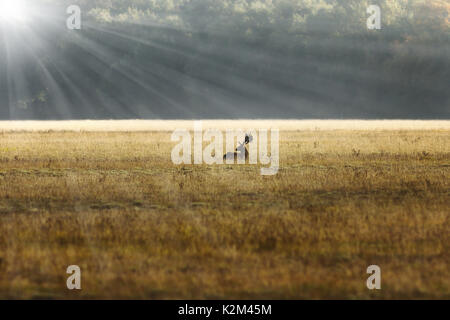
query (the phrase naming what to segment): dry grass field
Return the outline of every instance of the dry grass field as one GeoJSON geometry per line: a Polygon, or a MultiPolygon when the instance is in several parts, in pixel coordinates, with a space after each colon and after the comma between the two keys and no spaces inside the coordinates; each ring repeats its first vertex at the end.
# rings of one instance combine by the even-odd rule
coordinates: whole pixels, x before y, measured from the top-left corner
{"type": "Polygon", "coordinates": [[[10,123],[7,128],[0,126],[0,299],[41,299],[52,298],[75,299],[133,298],[142,299],[302,299],[341,298],[345,299],[450,298],[450,123],[409,126],[364,129],[365,123],[355,127],[334,128],[319,121],[309,127],[296,130],[291,126],[280,133],[280,170],[276,176],[260,176],[258,165],[173,165],[170,156],[174,143],[170,142],[171,131],[164,131],[164,126],[153,131],[112,130],[88,131],[41,130],[33,132],[10,123]],[[82,291],[69,291],[66,287],[66,267],[75,264],[82,269],[82,291]],[[372,264],[380,265],[382,272],[382,290],[368,290],[366,268],[372,264]]]}

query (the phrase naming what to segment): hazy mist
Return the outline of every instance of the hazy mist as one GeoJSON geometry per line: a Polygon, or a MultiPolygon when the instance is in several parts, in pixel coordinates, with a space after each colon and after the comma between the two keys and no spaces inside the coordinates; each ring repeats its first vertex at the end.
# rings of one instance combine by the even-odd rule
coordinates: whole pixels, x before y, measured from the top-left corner
{"type": "Polygon", "coordinates": [[[22,1],[24,16],[0,20],[0,119],[141,119],[299,118],[363,118],[450,119],[450,1],[436,1],[272,0],[144,0],[52,1],[22,1]],[[67,6],[77,4],[82,10],[80,30],[69,30],[66,25],[67,6]],[[365,11],[371,3],[381,6],[381,30],[368,30],[366,22],[370,15],[365,11]]]}

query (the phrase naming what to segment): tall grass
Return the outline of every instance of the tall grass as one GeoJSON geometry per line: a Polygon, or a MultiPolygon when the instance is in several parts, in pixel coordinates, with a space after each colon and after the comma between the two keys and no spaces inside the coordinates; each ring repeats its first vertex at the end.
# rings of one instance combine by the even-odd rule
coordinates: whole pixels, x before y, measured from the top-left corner
{"type": "Polygon", "coordinates": [[[325,298],[450,298],[450,232],[449,203],[450,133],[448,129],[418,130],[327,130],[281,131],[279,174],[269,177],[260,176],[258,166],[245,165],[197,166],[174,166],[170,158],[170,132],[160,131],[136,132],[76,132],[64,131],[0,133],[0,298],[270,298],[274,299],[325,298]],[[374,263],[382,269],[382,290],[372,292],[366,288],[366,268],[374,263]],[[66,287],[66,267],[73,264],[82,268],[82,291],[69,291],[66,287]]]}

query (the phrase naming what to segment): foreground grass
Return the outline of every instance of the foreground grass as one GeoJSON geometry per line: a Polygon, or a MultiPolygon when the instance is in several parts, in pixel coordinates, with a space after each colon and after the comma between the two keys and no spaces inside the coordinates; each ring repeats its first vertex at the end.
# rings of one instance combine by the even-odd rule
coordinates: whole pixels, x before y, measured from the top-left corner
{"type": "Polygon", "coordinates": [[[172,145],[169,132],[14,132],[0,132],[0,298],[255,298],[259,299],[342,298],[450,298],[450,235],[449,200],[450,136],[447,130],[402,131],[286,131],[281,133],[279,174],[272,177],[261,177],[257,166],[174,166],[170,159],[172,145]],[[74,263],[82,268],[82,291],[72,292],[66,289],[66,267],[74,263]],[[382,291],[369,291],[366,287],[366,268],[373,263],[382,268],[382,291]]]}

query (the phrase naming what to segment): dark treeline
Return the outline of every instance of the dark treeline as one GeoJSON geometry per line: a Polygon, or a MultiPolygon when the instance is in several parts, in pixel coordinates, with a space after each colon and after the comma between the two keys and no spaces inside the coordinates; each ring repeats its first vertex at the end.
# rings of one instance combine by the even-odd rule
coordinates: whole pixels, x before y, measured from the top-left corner
{"type": "Polygon", "coordinates": [[[220,118],[409,118],[448,119],[450,115],[450,3],[445,0],[424,1],[286,0],[99,0],[80,1],[36,0],[27,6],[28,22],[24,24],[0,23],[0,119],[15,119],[220,118]],[[82,8],[82,30],[66,29],[66,7],[73,2],[82,8]],[[368,4],[377,4],[381,7],[382,30],[368,30],[366,26],[368,4]]]}

